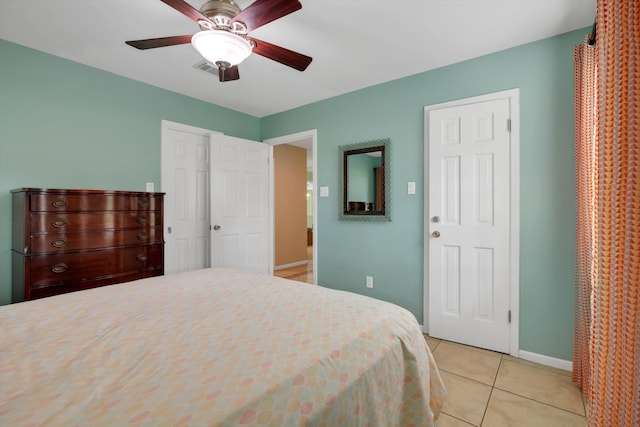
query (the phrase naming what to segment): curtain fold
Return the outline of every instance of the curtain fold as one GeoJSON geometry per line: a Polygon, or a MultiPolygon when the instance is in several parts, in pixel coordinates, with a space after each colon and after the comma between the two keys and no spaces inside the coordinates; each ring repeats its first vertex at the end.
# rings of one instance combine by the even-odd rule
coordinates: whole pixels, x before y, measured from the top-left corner
{"type": "Polygon", "coordinates": [[[597,169],[596,142],[596,81],[597,77],[595,47],[588,44],[591,35],[587,35],[583,44],[574,47],[575,97],[575,163],[576,185],[576,254],[575,277],[576,288],[575,297],[573,372],[573,381],[577,383],[586,394],[590,388],[590,377],[589,350],[591,319],[591,283],[593,283],[593,258],[595,214],[596,205],[595,188],[595,173],[597,169]]]}
{"type": "Polygon", "coordinates": [[[583,45],[576,47],[574,53],[576,68],[576,175],[577,204],[576,301],[576,314],[573,379],[581,386],[589,404],[587,416],[589,426],[640,426],[640,141],[640,0],[597,0],[596,11],[597,35],[595,49],[594,82],[591,88],[584,86],[589,77],[584,64],[590,64],[591,51],[583,45]],[[593,113],[586,107],[593,98],[593,113]]]}

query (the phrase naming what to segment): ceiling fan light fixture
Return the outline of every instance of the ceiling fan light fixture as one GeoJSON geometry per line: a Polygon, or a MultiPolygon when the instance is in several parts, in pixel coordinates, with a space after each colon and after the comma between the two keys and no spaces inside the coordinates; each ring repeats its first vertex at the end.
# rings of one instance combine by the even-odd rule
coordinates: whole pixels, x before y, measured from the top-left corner
{"type": "Polygon", "coordinates": [[[204,30],[193,35],[191,42],[194,48],[206,59],[213,64],[220,63],[227,63],[231,66],[237,65],[247,58],[252,53],[252,46],[249,41],[242,37],[225,30],[204,30]]]}

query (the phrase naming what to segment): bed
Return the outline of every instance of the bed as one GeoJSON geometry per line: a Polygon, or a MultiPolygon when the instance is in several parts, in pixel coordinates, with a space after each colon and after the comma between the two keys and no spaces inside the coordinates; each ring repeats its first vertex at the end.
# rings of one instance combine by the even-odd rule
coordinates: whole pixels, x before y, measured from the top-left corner
{"type": "Polygon", "coordinates": [[[157,425],[178,426],[432,426],[447,393],[414,315],[400,307],[368,297],[273,277],[227,269],[207,269],[146,279],[0,307],[0,426],[153,426],[157,425]]]}

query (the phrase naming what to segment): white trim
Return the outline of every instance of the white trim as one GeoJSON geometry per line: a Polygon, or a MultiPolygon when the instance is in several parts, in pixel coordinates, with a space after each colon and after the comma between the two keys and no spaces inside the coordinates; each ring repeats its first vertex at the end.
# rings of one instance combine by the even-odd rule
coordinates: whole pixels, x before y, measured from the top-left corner
{"type": "MultiPolygon", "coordinates": [[[[318,215],[317,211],[318,203],[318,189],[317,166],[318,162],[317,149],[317,129],[310,130],[268,139],[264,140],[263,142],[272,146],[283,144],[290,144],[307,139],[311,139],[313,162],[312,160],[313,189],[314,187],[313,196],[313,283],[318,284],[318,247],[319,243],[318,222],[318,215]]],[[[269,160],[270,164],[270,188],[269,193],[271,210],[271,234],[275,228],[274,207],[274,196],[275,192],[274,183],[273,158],[273,147],[271,147],[269,160]]],[[[271,251],[272,255],[271,264],[273,266],[275,262],[274,257],[274,250],[273,246],[276,242],[272,234],[271,237],[271,251]]]]}
{"type": "Polygon", "coordinates": [[[519,344],[519,296],[520,284],[519,279],[520,253],[519,251],[520,245],[520,137],[519,90],[517,88],[512,90],[503,92],[510,100],[511,137],[510,162],[510,186],[511,190],[510,223],[510,267],[511,293],[510,297],[511,301],[510,307],[512,323],[511,324],[511,354],[518,354],[519,344]]]}
{"type": "Polygon", "coordinates": [[[161,120],[161,127],[163,132],[170,129],[174,129],[179,130],[185,132],[191,132],[198,135],[202,135],[219,134],[223,134],[222,132],[196,127],[189,125],[179,123],[166,120],[161,120]]]}
{"type": "Polygon", "coordinates": [[[280,270],[284,269],[298,266],[308,264],[309,262],[308,260],[304,260],[302,261],[301,261],[280,265],[274,267],[274,270],[280,270]]]}
{"type": "MultiPolygon", "coordinates": [[[[514,355],[512,352],[511,356],[521,359],[564,370],[568,371],[572,371],[572,361],[556,358],[523,350],[519,350],[514,355]]],[[[429,333],[425,325],[419,325],[424,335],[429,333]]]]}
{"type": "Polygon", "coordinates": [[[520,349],[518,357],[521,359],[530,361],[560,369],[568,371],[572,371],[572,361],[565,360],[522,350],[520,349]]]}
{"type": "Polygon", "coordinates": [[[268,194],[269,202],[269,236],[270,254],[269,258],[270,272],[272,276],[275,264],[275,179],[274,156],[273,146],[270,144],[268,155],[269,173],[269,196],[268,194]]]}
{"type": "MultiPolygon", "coordinates": [[[[510,305],[511,315],[510,338],[510,354],[517,358],[519,346],[519,270],[520,256],[519,251],[520,243],[519,239],[520,231],[520,127],[519,100],[519,88],[426,106],[424,108],[424,140],[428,140],[429,130],[428,115],[430,111],[445,108],[506,98],[509,98],[509,113],[511,121],[510,144],[510,262],[510,305]]],[[[424,332],[428,333],[428,311],[429,307],[428,292],[428,265],[429,259],[428,246],[425,242],[424,248],[423,299],[424,332]]],[[[429,212],[429,204],[428,185],[424,185],[424,216],[429,212]]],[[[424,166],[424,182],[429,183],[429,173],[427,151],[425,147],[424,166]]],[[[427,233],[427,227],[423,224],[424,232],[427,233]]],[[[428,241],[426,236],[423,241],[428,241]]]]}

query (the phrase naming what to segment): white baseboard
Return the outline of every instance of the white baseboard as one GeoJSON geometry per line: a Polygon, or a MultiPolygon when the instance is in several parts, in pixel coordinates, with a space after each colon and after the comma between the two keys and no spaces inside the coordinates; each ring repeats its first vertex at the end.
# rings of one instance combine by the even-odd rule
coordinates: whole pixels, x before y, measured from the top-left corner
{"type": "Polygon", "coordinates": [[[522,350],[520,350],[518,356],[522,359],[538,363],[548,366],[569,371],[572,371],[572,361],[556,358],[522,350]]]}
{"type": "Polygon", "coordinates": [[[282,265],[276,266],[275,265],[274,270],[279,270],[287,268],[295,267],[296,266],[308,264],[309,262],[308,260],[304,260],[302,261],[296,262],[282,265]]]}
{"type": "MultiPolygon", "coordinates": [[[[572,371],[572,361],[557,358],[522,350],[518,350],[518,357],[522,359],[542,364],[548,366],[568,371],[572,371]]],[[[429,334],[424,325],[420,325],[420,326],[424,334],[429,334]]]]}

